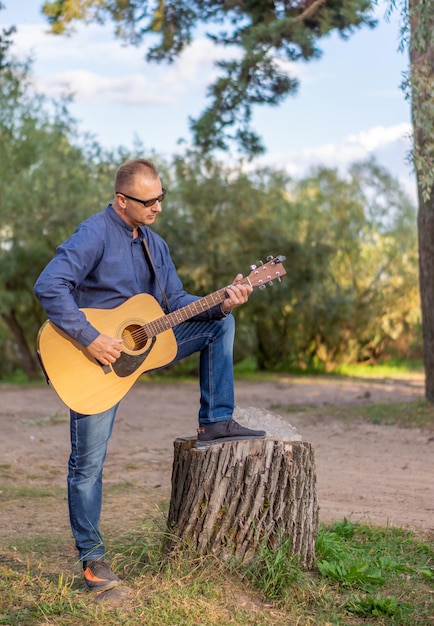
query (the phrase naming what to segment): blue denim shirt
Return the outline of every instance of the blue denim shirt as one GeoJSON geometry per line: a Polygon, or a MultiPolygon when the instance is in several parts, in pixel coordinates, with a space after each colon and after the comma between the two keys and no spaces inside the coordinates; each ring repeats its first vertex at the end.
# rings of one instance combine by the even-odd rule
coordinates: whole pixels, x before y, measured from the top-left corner
{"type": "MultiPolygon", "coordinates": [[[[114,308],[133,295],[147,293],[153,296],[164,310],[161,291],[145,258],[142,240],[146,239],[161,284],[166,294],[172,311],[189,304],[200,297],[186,293],[173,263],[167,243],[147,226],[139,227],[139,236],[133,240],[133,228],[121,219],[110,204],[106,209],[92,216],[79,225],[74,234],[57,248],[55,255],[40,275],[34,286],[35,294],[51,321],[82,345],[87,347],[100,333],[89,323],[80,308],[114,308]]],[[[219,305],[198,315],[194,319],[209,320],[225,317],[219,305]]]]}

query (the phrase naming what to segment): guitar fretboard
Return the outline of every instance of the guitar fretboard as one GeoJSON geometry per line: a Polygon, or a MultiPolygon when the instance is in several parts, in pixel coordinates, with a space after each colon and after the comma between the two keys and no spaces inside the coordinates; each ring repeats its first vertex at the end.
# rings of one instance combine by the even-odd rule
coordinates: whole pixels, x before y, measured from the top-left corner
{"type": "MultiPolygon", "coordinates": [[[[195,316],[208,310],[214,306],[223,302],[226,298],[226,289],[223,288],[193,302],[177,310],[145,324],[143,328],[146,333],[147,337],[153,337],[195,316]]],[[[241,283],[247,282],[244,278],[241,283]]]]}

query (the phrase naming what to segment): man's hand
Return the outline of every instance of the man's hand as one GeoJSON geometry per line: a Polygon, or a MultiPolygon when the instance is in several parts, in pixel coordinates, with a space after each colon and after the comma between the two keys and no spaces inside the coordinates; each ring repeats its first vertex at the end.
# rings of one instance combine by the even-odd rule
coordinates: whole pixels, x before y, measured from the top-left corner
{"type": "Polygon", "coordinates": [[[245,283],[241,284],[240,282],[243,278],[243,274],[238,274],[231,285],[226,288],[226,297],[221,306],[222,311],[225,313],[236,307],[246,303],[253,290],[253,288],[250,283],[245,283]]]}
{"type": "Polygon", "coordinates": [[[115,362],[120,356],[122,348],[122,340],[116,339],[106,335],[100,334],[93,342],[88,345],[86,349],[90,355],[104,365],[108,365],[115,362]]]}

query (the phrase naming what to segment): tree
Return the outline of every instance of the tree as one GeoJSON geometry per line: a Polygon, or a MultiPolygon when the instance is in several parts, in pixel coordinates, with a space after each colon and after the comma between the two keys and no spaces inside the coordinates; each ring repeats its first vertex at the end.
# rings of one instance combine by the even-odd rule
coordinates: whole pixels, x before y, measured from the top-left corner
{"type": "MultiPolygon", "coordinates": [[[[238,324],[236,359],[255,354],[260,369],[320,363],[327,365],[346,359],[377,359],[392,341],[409,335],[415,308],[414,212],[394,180],[374,164],[353,167],[350,179],[341,179],[336,172],[321,168],[297,184],[283,172],[266,168],[228,167],[211,156],[192,151],[158,165],[170,193],[164,206],[165,218],[156,227],[171,245],[173,256],[188,291],[204,295],[219,288],[240,271],[247,274],[249,265],[270,254],[285,254],[290,271],[281,285],[253,295],[250,305],[237,311],[238,324]]],[[[80,221],[99,208],[101,201],[110,201],[114,171],[120,162],[135,155],[120,150],[116,155],[104,154],[92,138],[81,137],[68,113],[68,99],[52,103],[32,91],[30,64],[17,62],[8,52],[8,35],[1,38],[2,60],[0,75],[0,216],[0,376],[18,366],[32,376],[38,371],[34,355],[34,338],[44,318],[32,294],[34,279],[53,255],[56,245],[69,236],[80,221]]]]}
{"type": "Polygon", "coordinates": [[[235,142],[239,149],[250,156],[263,152],[262,140],[250,127],[253,106],[264,104],[276,106],[289,94],[294,94],[298,87],[298,80],[290,75],[289,63],[302,60],[306,61],[320,57],[319,41],[335,30],[345,39],[355,30],[363,25],[374,26],[371,0],[159,0],[155,2],[144,0],[75,0],[47,0],[42,8],[54,33],[62,33],[78,20],[103,22],[111,18],[115,24],[115,35],[136,46],[145,42],[151,44],[146,56],[149,61],[173,61],[197,34],[199,27],[206,28],[208,35],[217,45],[234,49],[234,59],[216,62],[221,74],[208,89],[210,104],[197,120],[189,120],[196,146],[206,152],[216,149],[227,150],[231,142],[235,142]]]}
{"type": "Polygon", "coordinates": [[[82,137],[82,146],[74,146],[69,139],[73,136],[77,140],[76,125],[67,112],[68,98],[50,102],[33,91],[31,80],[31,63],[17,61],[10,53],[12,29],[1,36],[0,93],[0,184],[2,191],[0,201],[0,377],[19,367],[31,379],[40,373],[35,352],[35,338],[44,316],[33,295],[33,285],[39,273],[53,255],[57,245],[70,234],[81,220],[95,210],[94,199],[104,197],[111,185],[116,165],[103,157],[99,148],[90,138],[82,137]]]}
{"type": "Polygon", "coordinates": [[[406,87],[411,101],[414,145],[413,160],[417,178],[419,208],[418,216],[420,283],[424,352],[424,360],[426,379],[425,388],[426,398],[434,404],[434,4],[429,0],[409,0],[408,6],[404,3],[404,42],[408,43],[410,60],[410,71],[406,87]]]}
{"type": "Polygon", "coordinates": [[[285,254],[288,273],[282,283],[253,294],[249,305],[234,312],[237,318],[236,359],[253,355],[260,370],[321,365],[328,368],[342,362],[377,361],[397,339],[405,345],[417,327],[419,304],[417,285],[417,255],[415,209],[395,179],[375,163],[353,165],[349,179],[341,177],[334,170],[319,168],[300,181],[291,181],[286,173],[260,167],[247,173],[241,168],[228,167],[217,160],[193,153],[177,157],[162,177],[169,190],[164,209],[164,217],[155,227],[169,243],[174,259],[187,289],[194,293],[205,294],[221,287],[239,271],[247,274],[249,265],[270,254],[285,254]]]}
{"type": "Polygon", "coordinates": [[[349,178],[341,178],[334,169],[318,168],[309,176],[289,186],[291,201],[287,207],[287,216],[283,223],[289,226],[292,235],[288,237],[290,274],[283,288],[273,292],[273,304],[280,300],[280,315],[273,318],[267,310],[259,310],[263,303],[256,300],[258,354],[266,368],[288,366],[310,366],[321,365],[327,369],[343,362],[376,361],[394,341],[408,337],[414,328],[418,310],[415,213],[414,207],[392,177],[373,162],[352,166],[349,178]],[[275,363],[276,354],[281,361],[275,363]]]}
{"type": "MultiPolygon", "coordinates": [[[[179,2],[164,0],[152,5],[144,0],[128,1],[79,0],[74,3],[63,0],[48,0],[43,7],[54,32],[62,32],[76,20],[104,20],[111,16],[115,22],[117,35],[138,46],[147,37],[157,37],[157,44],[150,48],[147,59],[172,61],[196,34],[195,28],[203,24],[223,24],[227,31],[208,33],[218,45],[237,47],[242,52],[241,60],[218,63],[223,74],[209,87],[210,105],[198,119],[190,121],[196,145],[205,150],[226,149],[232,138],[242,149],[253,156],[262,150],[260,139],[250,128],[251,108],[256,104],[278,105],[287,94],[295,92],[298,83],[283,70],[282,62],[319,57],[318,41],[325,35],[335,29],[344,37],[363,24],[374,25],[369,12],[379,1],[309,0],[294,1],[252,0],[247,2],[223,0],[212,2],[202,0],[179,2]]],[[[427,400],[434,402],[434,104],[434,6],[431,0],[387,0],[390,10],[401,7],[403,30],[403,47],[409,46],[410,70],[404,84],[411,106],[414,135],[413,161],[417,178],[419,204],[418,217],[420,284],[427,400]]]]}

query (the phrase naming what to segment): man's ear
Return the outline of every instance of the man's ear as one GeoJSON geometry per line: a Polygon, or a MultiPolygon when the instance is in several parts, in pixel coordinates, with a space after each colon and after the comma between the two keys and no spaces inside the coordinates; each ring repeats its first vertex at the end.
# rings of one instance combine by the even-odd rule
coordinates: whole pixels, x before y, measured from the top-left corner
{"type": "Polygon", "coordinates": [[[122,195],[124,194],[116,193],[115,196],[115,206],[121,210],[125,210],[126,206],[126,198],[122,195]]]}

